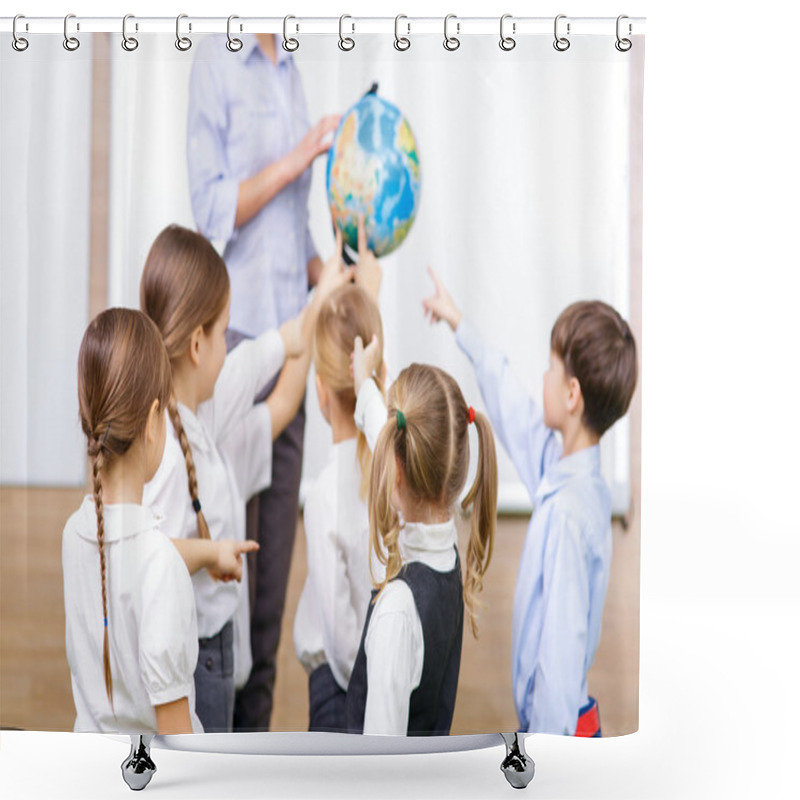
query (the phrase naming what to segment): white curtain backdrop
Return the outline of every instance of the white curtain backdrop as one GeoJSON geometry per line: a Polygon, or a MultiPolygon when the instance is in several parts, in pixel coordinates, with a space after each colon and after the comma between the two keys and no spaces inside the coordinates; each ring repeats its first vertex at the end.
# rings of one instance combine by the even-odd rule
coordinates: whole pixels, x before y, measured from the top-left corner
{"type": "Polygon", "coordinates": [[[89,233],[92,46],[91,37],[84,37],[78,52],[68,53],[62,48],[62,36],[36,36],[26,52],[16,53],[12,48],[10,35],[0,39],[0,280],[0,484],[55,485],[85,482],[85,446],[78,419],[76,368],[78,348],[88,319],[89,233]]]}
{"type": "MultiPolygon", "coordinates": [[[[513,52],[501,52],[495,36],[465,38],[458,52],[445,52],[439,36],[416,36],[410,51],[398,53],[387,36],[359,36],[353,52],[341,53],[330,36],[304,36],[295,57],[303,79],[311,122],[326,113],[343,112],[377,81],[380,95],[402,109],[415,133],[421,162],[422,196],[416,222],[401,249],[383,260],[384,280],[381,296],[388,361],[394,374],[415,359],[440,364],[457,378],[469,403],[483,407],[469,364],[444,326],[430,328],[422,315],[421,300],[432,289],[424,267],[434,265],[464,310],[488,338],[502,347],[536,399],[540,399],[552,324],[564,306],[577,299],[602,298],[629,316],[630,278],[630,143],[629,139],[631,56],[615,51],[613,36],[576,37],[569,52],[556,53],[549,37],[525,37],[513,52]]],[[[179,53],[170,34],[143,36],[135,53],[111,47],[111,116],[109,304],[137,306],[139,277],[150,242],[162,227],[174,221],[194,228],[188,193],[185,150],[187,90],[193,52],[179,53]]],[[[629,425],[625,419],[604,437],[602,459],[617,512],[629,506],[629,425]]],[[[333,241],[325,191],[325,157],[316,162],[309,206],[313,236],[323,258],[332,251],[333,241]]],[[[324,462],[331,437],[319,413],[310,380],[304,478],[314,478],[324,462]]],[[[525,510],[530,503],[504,453],[500,453],[500,509],[525,510]]],[[[64,135],[51,137],[60,148],[64,135]]],[[[55,79],[46,85],[55,94],[55,79]]]]}

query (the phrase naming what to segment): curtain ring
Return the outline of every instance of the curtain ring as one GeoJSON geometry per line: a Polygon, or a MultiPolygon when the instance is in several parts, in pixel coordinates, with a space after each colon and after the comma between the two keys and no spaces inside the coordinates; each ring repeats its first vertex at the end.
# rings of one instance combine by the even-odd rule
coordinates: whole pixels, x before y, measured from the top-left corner
{"type": "MultiPolygon", "coordinates": [[[[452,19],[457,19],[456,14],[449,14],[445,17],[444,24],[444,40],[443,45],[445,49],[451,52],[457,50],[460,46],[460,40],[455,36],[452,37],[448,35],[448,31],[449,21],[452,19]]],[[[456,33],[460,33],[460,23],[456,22],[456,33]]]]}
{"type": "MultiPolygon", "coordinates": [[[[349,14],[343,14],[339,20],[339,39],[338,46],[343,51],[349,51],[353,49],[355,45],[355,41],[350,37],[343,37],[343,24],[345,19],[353,19],[349,14]]],[[[356,24],[352,23],[352,31],[354,34],[356,24]]]]}
{"type": "MultiPolygon", "coordinates": [[[[128,14],[123,17],[122,28],[122,40],[121,45],[123,49],[129,52],[135,51],[138,47],[139,44],[137,39],[133,37],[129,37],[127,34],[127,21],[130,19],[134,19],[134,15],[128,14]]],[[[138,24],[135,29],[138,30],[138,24]]]]}
{"type": "MultiPolygon", "coordinates": [[[[180,23],[182,19],[188,18],[188,14],[179,14],[176,19],[176,40],[175,45],[178,50],[184,52],[188,50],[192,47],[192,42],[190,38],[185,36],[182,36],[180,30],[180,23]]],[[[191,24],[190,29],[191,31],[191,24]]]]}
{"type": "MultiPolygon", "coordinates": [[[[616,37],[615,48],[621,52],[626,52],[630,50],[632,46],[631,40],[627,38],[621,38],[620,33],[620,24],[623,19],[628,19],[628,15],[620,15],[616,21],[616,37]]],[[[631,26],[629,22],[628,28],[631,33],[631,26]]]]}
{"type": "MultiPolygon", "coordinates": [[[[299,47],[299,42],[297,38],[292,37],[288,37],[287,33],[289,21],[297,18],[291,15],[284,16],[283,27],[283,37],[282,46],[285,51],[290,52],[296,51],[299,47]]],[[[300,29],[298,25],[296,29],[300,29]]]]}
{"type": "Polygon", "coordinates": [[[231,37],[231,22],[236,19],[240,18],[236,15],[232,15],[228,17],[227,24],[227,37],[226,48],[231,52],[237,52],[241,50],[243,46],[241,39],[231,37]]]}
{"type": "MultiPolygon", "coordinates": [[[[397,51],[405,51],[409,49],[411,45],[410,39],[406,37],[399,37],[399,21],[402,19],[407,19],[406,15],[402,14],[395,17],[395,37],[394,46],[397,51]]],[[[410,23],[407,23],[408,33],[410,33],[410,23]]]]}
{"type": "MultiPolygon", "coordinates": [[[[554,48],[560,52],[563,52],[569,49],[571,42],[565,37],[560,37],[558,29],[560,20],[568,18],[564,14],[560,14],[555,17],[554,24],[554,35],[555,39],[553,44],[554,48]]],[[[570,23],[567,21],[566,32],[568,36],[570,32],[570,23]]]]}
{"type": "Polygon", "coordinates": [[[28,40],[26,38],[18,36],[17,29],[17,22],[21,19],[25,19],[25,15],[19,14],[13,18],[12,31],[12,46],[15,51],[22,52],[28,48],[29,44],[28,40]]]}
{"type": "Polygon", "coordinates": [[[68,20],[76,18],[75,14],[70,13],[65,16],[64,21],[64,36],[63,47],[68,51],[72,52],[78,49],[80,42],[76,37],[69,36],[68,31],[68,20]]]}
{"type": "MultiPolygon", "coordinates": [[[[516,42],[514,38],[509,36],[505,36],[504,29],[505,20],[513,18],[511,14],[503,14],[500,20],[500,38],[499,47],[506,52],[513,50],[516,46],[516,42]]],[[[512,32],[516,32],[516,28],[515,23],[512,23],[512,32]]]]}

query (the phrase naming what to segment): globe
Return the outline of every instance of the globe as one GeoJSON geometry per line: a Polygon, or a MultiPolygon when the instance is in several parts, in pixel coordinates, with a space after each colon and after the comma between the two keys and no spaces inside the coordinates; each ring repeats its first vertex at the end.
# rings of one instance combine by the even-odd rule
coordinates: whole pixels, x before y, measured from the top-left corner
{"type": "Polygon", "coordinates": [[[376,256],[383,256],[395,250],[407,236],[415,218],[420,199],[420,166],[415,139],[409,124],[398,108],[377,95],[376,88],[369,92],[343,115],[329,151],[326,175],[328,199],[334,224],[342,231],[344,241],[353,250],[357,249],[357,231],[358,215],[364,214],[368,246],[376,256]]]}

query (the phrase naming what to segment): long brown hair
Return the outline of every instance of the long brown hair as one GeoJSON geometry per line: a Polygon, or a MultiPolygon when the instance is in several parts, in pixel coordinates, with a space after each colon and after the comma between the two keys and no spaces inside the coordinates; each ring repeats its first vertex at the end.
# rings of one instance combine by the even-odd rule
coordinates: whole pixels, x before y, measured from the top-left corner
{"type": "Polygon", "coordinates": [[[469,463],[468,424],[473,418],[478,432],[479,449],[476,477],[461,506],[465,510],[472,506],[471,527],[467,551],[464,597],[473,635],[477,636],[476,603],[478,594],[482,589],[482,578],[491,560],[496,523],[497,489],[497,464],[494,440],[489,422],[483,414],[471,412],[455,380],[441,369],[428,365],[412,364],[401,372],[389,392],[387,421],[380,434],[374,452],[369,493],[370,547],[386,570],[386,577],[379,589],[398,574],[402,565],[398,543],[400,528],[398,513],[391,500],[399,466],[409,494],[420,504],[446,509],[453,506],[466,482],[469,463]],[[398,424],[398,412],[402,414],[402,424],[398,424]]]}
{"type": "Polygon", "coordinates": [[[78,358],[78,395],[81,425],[87,439],[87,453],[92,462],[93,492],[97,518],[97,536],[100,558],[102,600],[104,620],[103,651],[103,666],[107,695],[113,708],[113,693],[108,636],[108,609],[106,585],[106,559],[103,508],[103,472],[115,459],[124,455],[136,439],[142,435],[153,401],[158,400],[160,409],[165,408],[172,391],[172,378],[169,360],[158,330],[151,320],[139,311],[113,307],[101,313],[90,323],[83,337],[78,358]]]}
{"type": "MultiPolygon", "coordinates": [[[[379,357],[377,372],[381,374],[383,363],[383,330],[378,306],[362,288],[349,284],[332,293],[320,309],[314,334],[313,353],[315,371],[333,392],[342,408],[351,415],[355,412],[356,398],[350,366],[350,356],[354,349],[356,337],[360,336],[365,346],[369,344],[374,334],[378,337],[379,357]]],[[[371,453],[364,434],[360,430],[357,435],[357,456],[361,472],[361,483],[360,492],[362,499],[366,499],[371,466],[371,453]]],[[[377,379],[379,387],[383,393],[381,382],[377,379]]]]}
{"type": "MultiPolygon", "coordinates": [[[[230,281],[224,262],[208,240],[198,233],[177,225],[170,225],[159,233],[149,251],[140,283],[140,307],[154,321],[161,333],[172,365],[187,352],[193,332],[201,325],[207,335],[224,309],[230,293],[230,281]]],[[[209,529],[200,505],[196,472],[191,449],[181,421],[174,393],[169,399],[168,410],[185,459],[189,491],[196,514],[198,538],[210,538],[209,529]]]]}

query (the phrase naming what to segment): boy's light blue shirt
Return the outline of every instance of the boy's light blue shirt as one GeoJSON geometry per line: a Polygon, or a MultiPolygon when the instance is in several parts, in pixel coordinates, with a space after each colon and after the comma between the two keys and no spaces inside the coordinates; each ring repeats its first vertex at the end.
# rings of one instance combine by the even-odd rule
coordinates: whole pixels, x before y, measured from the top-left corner
{"type": "Polygon", "coordinates": [[[515,592],[512,633],[512,677],[514,698],[521,731],[575,734],[579,709],[588,702],[586,674],[594,659],[599,637],[612,553],[611,497],[600,471],[599,446],[588,447],[561,459],[562,448],[553,431],[545,426],[542,411],[514,375],[504,354],[486,344],[467,320],[462,320],[456,332],[457,343],[471,360],[495,435],[511,458],[535,505],[521,557],[515,592]]]}
{"type": "Polygon", "coordinates": [[[278,45],[275,65],[263,52],[255,35],[239,34],[244,46],[235,54],[226,49],[224,36],[211,36],[198,43],[190,79],[187,127],[187,159],[192,209],[197,227],[209,239],[226,242],[224,255],[231,282],[231,328],[254,337],[296,315],[306,303],[308,288],[307,264],[317,253],[309,232],[307,204],[311,181],[310,168],[267,203],[248,223],[234,229],[239,183],[290,152],[307,132],[309,125],[300,75],[290,55],[278,45]]]}

